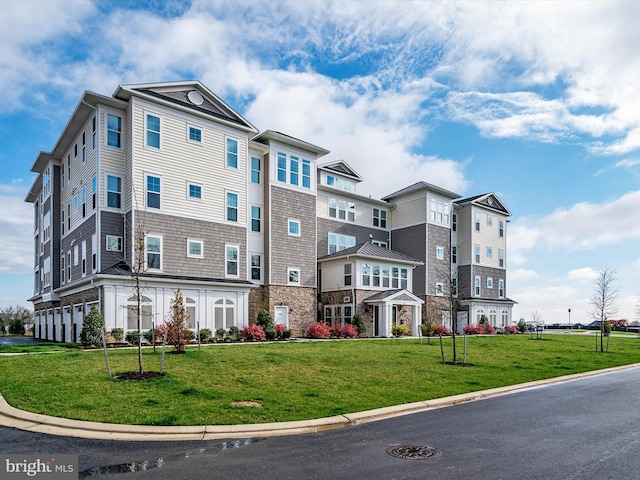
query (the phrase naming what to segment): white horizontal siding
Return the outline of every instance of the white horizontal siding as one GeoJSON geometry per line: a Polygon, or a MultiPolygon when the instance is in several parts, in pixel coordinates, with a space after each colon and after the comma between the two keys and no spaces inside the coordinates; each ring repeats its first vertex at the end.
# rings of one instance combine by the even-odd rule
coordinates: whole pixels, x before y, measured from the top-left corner
{"type": "Polygon", "coordinates": [[[427,211],[426,196],[397,202],[392,217],[392,227],[397,228],[423,223],[427,220],[427,211]]]}

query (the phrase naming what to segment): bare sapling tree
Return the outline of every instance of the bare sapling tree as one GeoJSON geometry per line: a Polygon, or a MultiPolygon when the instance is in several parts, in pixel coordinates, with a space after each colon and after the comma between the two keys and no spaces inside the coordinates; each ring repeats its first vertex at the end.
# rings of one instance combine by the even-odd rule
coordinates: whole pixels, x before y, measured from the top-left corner
{"type": "Polygon", "coordinates": [[[590,301],[591,309],[587,314],[595,320],[599,320],[601,336],[600,341],[600,351],[604,352],[604,346],[603,337],[605,333],[605,321],[609,318],[617,313],[618,308],[616,303],[619,291],[617,285],[617,277],[616,270],[606,267],[600,270],[597,277],[594,281],[594,290],[590,301]]]}
{"type": "Polygon", "coordinates": [[[441,281],[443,292],[435,292],[438,294],[442,294],[447,304],[446,306],[448,315],[451,322],[452,342],[453,356],[452,363],[457,365],[457,351],[456,338],[458,326],[457,323],[457,316],[459,308],[459,304],[457,288],[457,272],[453,269],[449,258],[445,257],[446,266],[438,270],[438,275],[441,281]]]}
{"type": "Polygon", "coordinates": [[[143,375],[142,344],[142,281],[141,277],[145,270],[146,263],[145,260],[145,234],[139,221],[133,231],[133,257],[130,264],[131,273],[136,301],[137,328],[138,334],[138,374],[143,375]]]}
{"type": "Polygon", "coordinates": [[[183,296],[179,288],[175,293],[175,295],[171,302],[171,317],[168,326],[168,341],[174,345],[176,353],[186,353],[185,347],[190,341],[189,319],[189,315],[183,301],[183,296]]]}

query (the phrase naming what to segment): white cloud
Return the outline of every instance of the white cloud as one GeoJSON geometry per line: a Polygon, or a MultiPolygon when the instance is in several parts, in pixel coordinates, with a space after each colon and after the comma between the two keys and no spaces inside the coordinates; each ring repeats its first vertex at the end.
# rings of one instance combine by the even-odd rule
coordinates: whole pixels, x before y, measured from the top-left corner
{"type": "Polygon", "coordinates": [[[590,267],[584,267],[582,268],[574,269],[568,272],[567,277],[568,280],[577,281],[591,281],[598,277],[599,273],[598,271],[590,267]]]}
{"type": "Polygon", "coordinates": [[[538,277],[538,273],[536,271],[528,269],[524,269],[520,269],[510,270],[508,273],[509,280],[512,282],[516,282],[524,280],[529,280],[534,279],[538,277]]]}
{"type": "Polygon", "coordinates": [[[0,184],[0,203],[3,207],[3,213],[0,217],[0,255],[0,274],[25,274],[31,272],[33,268],[34,243],[33,238],[33,206],[24,202],[28,190],[21,184],[0,184]]]}

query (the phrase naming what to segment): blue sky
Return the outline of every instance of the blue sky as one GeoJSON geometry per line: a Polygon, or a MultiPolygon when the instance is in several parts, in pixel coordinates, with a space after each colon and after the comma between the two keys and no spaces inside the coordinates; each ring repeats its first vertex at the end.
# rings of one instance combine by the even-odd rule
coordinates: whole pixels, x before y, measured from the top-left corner
{"type": "Polygon", "coordinates": [[[32,209],[23,200],[35,177],[29,170],[39,150],[50,151],[84,89],[110,96],[119,84],[199,79],[258,128],[281,131],[331,150],[325,161],[344,159],[365,178],[357,192],[380,197],[421,179],[467,196],[494,191],[514,214],[508,228],[507,295],[518,302],[513,316],[529,319],[536,310],[546,323],[565,322],[571,307],[571,321],[586,321],[595,276],[604,267],[617,269],[619,318],[635,319],[640,285],[640,98],[637,94],[640,80],[639,32],[635,23],[640,16],[639,2],[365,2],[120,1],[116,2],[0,0],[0,86],[4,93],[0,108],[0,307],[26,303],[32,292],[32,209]]]}

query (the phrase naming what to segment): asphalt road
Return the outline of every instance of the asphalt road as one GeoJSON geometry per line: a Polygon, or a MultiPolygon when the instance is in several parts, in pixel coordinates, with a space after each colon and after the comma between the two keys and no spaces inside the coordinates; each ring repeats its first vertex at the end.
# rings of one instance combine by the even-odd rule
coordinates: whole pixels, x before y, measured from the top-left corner
{"type": "Polygon", "coordinates": [[[79,454],[79,470],[89,474],[92,467],[111,467],[111,471],[126,468],[140,470],[133,473],[99,473],[101,468],[94,468],[92,477],[106,480],[127,479],[208,479],[432,479],[617,479],[640,479],[640,409],[637,405],[640,392],[640,368],[633,369],[519,392],[508,395],[318,434],[232,442],[129,442],[101,441],[49,436],[0,427],[0,449],[4,454],[17,453],[79,454]],[[392,457],[387,451],[398,446],[434,447],[437,451],[435,456],[419,460],[392,457]]]}

